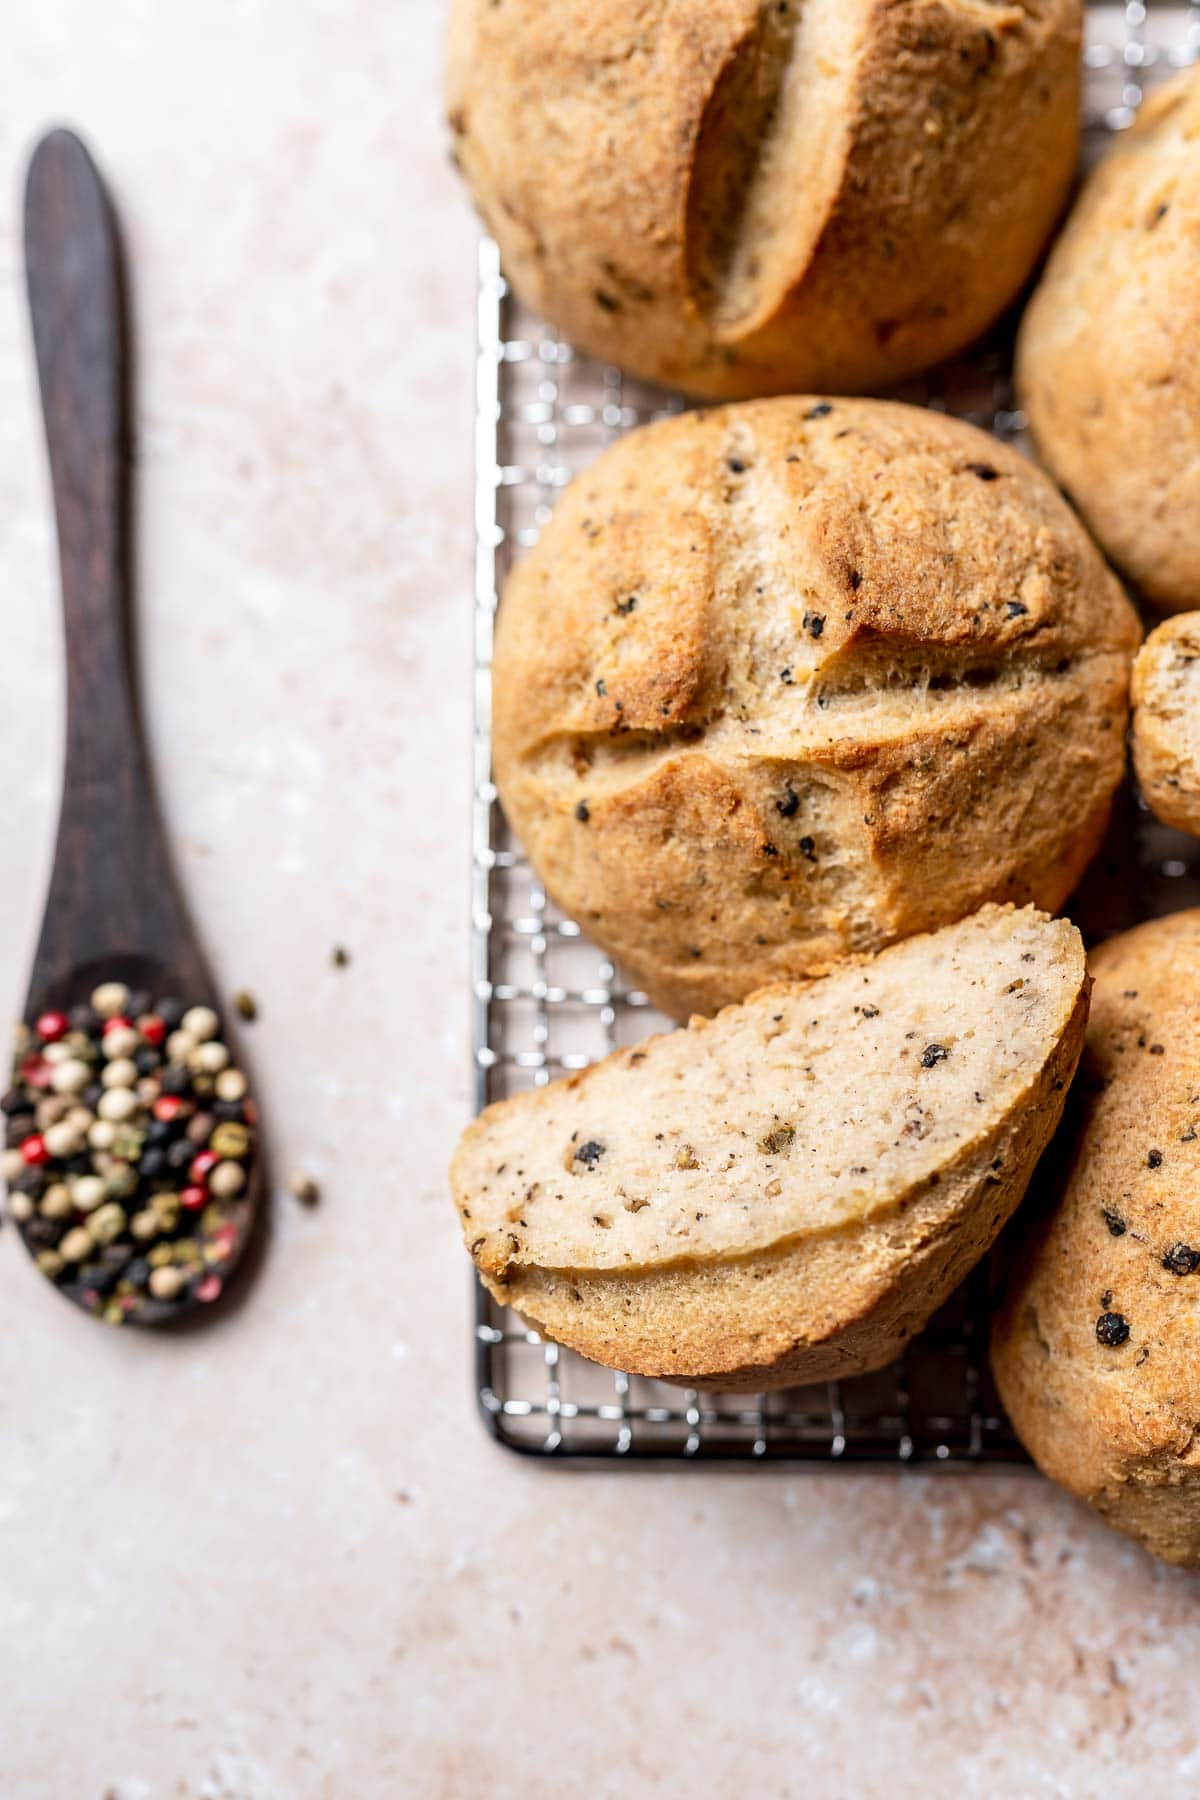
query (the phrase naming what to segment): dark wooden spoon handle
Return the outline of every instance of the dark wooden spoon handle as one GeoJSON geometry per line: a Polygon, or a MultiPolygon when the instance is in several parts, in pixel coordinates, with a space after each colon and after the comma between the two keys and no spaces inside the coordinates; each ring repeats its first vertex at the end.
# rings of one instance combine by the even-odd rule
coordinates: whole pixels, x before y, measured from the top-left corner
{"type": "Polygon", "coordinates": [[[190,935],[172,877],[143,745],[129,650],[129,466],[126,409],[126,333],[119,248],[113,216],[98,172],[79,138],[58,129],[39,142],[29,168],[24,209],[27,280],[58,529],[66,647],[67,707],[65,776],[56,858],[31,991],[58,988],[75,969],[136,953],[177,965],[190,935]]]}

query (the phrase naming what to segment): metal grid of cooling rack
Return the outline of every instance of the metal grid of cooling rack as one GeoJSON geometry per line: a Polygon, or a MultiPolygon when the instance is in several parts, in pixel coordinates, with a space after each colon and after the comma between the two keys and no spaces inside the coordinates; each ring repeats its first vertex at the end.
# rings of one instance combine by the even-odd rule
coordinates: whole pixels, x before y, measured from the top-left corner
{"type": "MultiPolygon", "coordinates": [[[[490,764],[490,657],[496,600],[511,560],[534,542],[560,490],[612,440],[631,427],[680,408],[679,399],[577,354],[508,294],[494,243],[480,247],[476,440],[475,697],[472,972],[476,1106],[582,1066],[666,1024],[548,899],[506,826],[492,786],[490,764]]],[[[987,1272],[979,1269],[892,1368],[845,1382],[760,1396],[703,1393],[605,1370],[538,1336],[476,1286],[476,1386],[482,1414],[497,1439],[514,1449],[551,1459],[796,1460],[850,1464],[924,1460],[937,1467],[1020,1461],[1023,1456],[999,1408],[986,1369],[987,1272]]],[[[1089,4],[1086,57],[1087,150],[1091,153],[1130,122],[1149,86],[1200,56],[1200,6],[1131,1],[1123,6],[1089,4]]],[[[954,412],[1013,441],[1023,428],[1009,386],[1010,337],[1003,329],[969,356],[902,390],[903,397],[954,412]]],[[[1166,863],[1156,873],[1183,873],[1183,864],[1166,863]]]]}

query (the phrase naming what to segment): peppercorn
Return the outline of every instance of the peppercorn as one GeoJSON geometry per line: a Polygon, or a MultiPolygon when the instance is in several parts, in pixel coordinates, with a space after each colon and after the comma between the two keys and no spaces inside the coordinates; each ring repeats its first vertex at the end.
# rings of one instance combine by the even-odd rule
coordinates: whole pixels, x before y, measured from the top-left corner
{"type": "Polygon", "coordinates": [[[179,1197],[181,1207],[186,1211],[191,1212],[198,1211],[206,1205],[208,1200],[208,1195],[206,1190],[203,1186],[192,1184],[182,1190],[179,1197]]]}
{"type": "Polygon", "coordinates": [[[166,1154],[167,1167],[175,1173],[188,1168],[194,1154],[194,1147],[186,1138],[178,1139],[167,1147],[166,1154]]]}
{"type": "Polygon", "coordinates": [[[97,1111],[101,1119],[114,1123],[122,1123],[133,1117],[138,1110],[138,1099],[128,1088],[111,1088],[104,1092],[98,1104],[97,1111]]]}
{"type": "Polygon", "coordinates": [[[228,1199],[235,1197],[244,1188],[246,1179],[245,1172],[238,1162],[224,1161],[217,1164],[209,1178],[208,1185],[210,1193],[217,1198],[228,1199]]]}
{"type": "Polygon", "coordinates": [[[222,1122],[214,1131],[210,1140],[211,1148],[221,1160],[229,1159],[241,1160],[248,1154],[250,1140],[249,1133],[244,1126],[222,1122]]]}
{"type": "Polygon", "coordinates": [[[1121,1313],[1105,1311],[1098,1317],[1096,1325],[1096,1336],[1099,1342],[1106,1347],[1115,1348],[1124,1344],[1130,1336],[1130,1325],[1121,1313]]]}
{"type": "Polygon", "coordinates": [[[112,1018],[124,1012],[128,1004],[130,996],[128,987],[123,983],[113,981],[101,984],[91,994],[91,1004],[95,1011],[103,1019],[112,1018]]]}
{"type": "Polygon", "coordinates": [[[91,1072],[87,1063],[78,1058],[69,1057],[54,1066],[50,1078],[50,1085],[55,1092],[61,1094],[81,1093],[88,1087],[91,1077],[91,1072]]]}
{"type": "Polygon", "coordinates": [[[149,1291],[156,1299],[169,1300],[176,1298],[185,1284],[185,1277],[179,1269],[169,1266],[164,1266],[153,1269],[149,1276],[149,1291]]]}
{"type": "Polygon", "coordinates": [[[55,1250],[51,1248],[45,1248],[38,1253],[35,1259],[36,1265],[41,1273],[51,1280],[56,1280],[63,1273],[65,1266],[63,1257],[55,1250]]]}
{"type": "Polygon", "coordinates": [[[93,1240],[90,1231],[83,1227],[77,1227],[66,1233],[58,1247],[61,1255],[68,1262],[81,1262],[93,1252],[93,1240]]]}
{"type": "Polygon", "coordinates": [[[1177,1276],[1186,1276],[1195,1272],[1200,1266],[1200,1251],[1192,1248],[1184,1243],[1178,1243],[1166,1252],[1162,1259],[1162,1266],[1177,1276]]]}
{"type": "Polygon", "coordinates": [[[16,1223],[23,1223],[32,1218],[35,1210],[33,1199],[28,1195],[16,1190],[8,1196],[7,1205],[7,1213],[16,1223]]]}
{"type": "Polygon", "coordinates": [[[295,1198],[305,1205],[314,1205],[320,1196],[317,1184],[311,1176],[301,1171],[293,1174],[289,1183],[290,1189],[295,1198]]]}
{"type": "Polygon", "coordinates": [[[98,1209],[89,1220],[88,1230],[97,1244],[103,1245],[110,1244],[124,1232],[129,1221],[125,1209],[115,1202],[109,1202],[98,1209]]]}
{"type": "Polygon", "coordinates": [[[196,1006],[189,1009],[182,1021],[182,1028],[197,1044],[215,1038],[219,1029],[219,1021],[216,1012],[206,1006],[196,1006]]]}
{"type": "Polygon", "coordinates": [[[258,1015],[258,1006],[255,998],[247,989],[240,989],[233,995],[233,1004],[240,1017],[247,1021],[254,1021],[258,1015]]]}
{"type": "Polygon", "coordinates": [[[48,1011],[41,1014],[35,1022],[35,1032],[48,1044],[56,1041],[65,1034],[69,1027],[67,1016],[58,1011],[48,1011]]]}
{"type": "Polygon", "coordinates": [[[40,1167],[50,1161],[51,1155],[41,1135],[34,1133],[25,1137],[21,1145],[21,1153],[26,1164],[33,1167],[40,1167]]]}
{"type": "Polygon", "coordinates": [[[133,1060],[138,1074],[143,1077],[154,1075],[161,1065],[161,1058],[156,1050],[149,1046],[144,1045],[136,1051],[133,1060]]]}

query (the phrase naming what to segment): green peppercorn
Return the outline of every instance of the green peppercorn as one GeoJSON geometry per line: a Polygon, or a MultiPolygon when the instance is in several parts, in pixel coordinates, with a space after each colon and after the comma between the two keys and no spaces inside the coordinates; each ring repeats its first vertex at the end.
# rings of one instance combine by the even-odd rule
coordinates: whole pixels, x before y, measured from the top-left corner
{"type": "Polygon", "coordinates": [[[63,1272],[65,1265],[63,1257],[55,1249],[45,1249],[39,1252],[35,1260],[37,1268],[49,1279],[53,1280],[58,1278],[63,1272]]]}
{"type": "Polygon", "coordinates": [[[229,1159],[240,1160],[246,1157],[250,1146],[250,1136],[245,1127],[235,1122],[228,1121],[220,1123],[213,1133],[210,1142],[210,1148],[222,1160],[229,1159]]]}
{"type": "Polygon", "coordinates": [[[102,1206],[90,1217],[88,1230],[97,1243],[103,1245],[114,1242],[127,1227],[128,1217],[124,1208],[113,1201],[102,1206]]]}

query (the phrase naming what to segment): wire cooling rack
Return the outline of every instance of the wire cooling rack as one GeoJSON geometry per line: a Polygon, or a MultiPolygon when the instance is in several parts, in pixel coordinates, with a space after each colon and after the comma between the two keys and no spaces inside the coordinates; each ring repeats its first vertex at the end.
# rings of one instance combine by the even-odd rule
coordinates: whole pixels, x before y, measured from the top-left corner
{"type": "MultiPolygon", "coordinates": [[[[476,1106],[576,1069],[667,1024],[548,899],[508,829],[496,800],[490,766],[490,661],[497,596],[512,559],[534,543],[565,483],[623,431],[679,409],[681,401],[575,352],[509,294],[492,241],[480,248],[476,443],[475,698],[472,967],[476,1106]]],[[[552,1459],[801,1460],[849,1464],[923,1460],[940,1467],[1024,1460],[990,1384],[986,1363],[987,1272],[979,1269],[895,1364],[884,1371],[842,1382],[759,1396],[702,1393],[600,1368],[534,1333],[476,1286],[476,1379],[481,1411],[496,1439],[516,1450],[552,1459]]],[[[1149,87],[1200,54],[1200,5],[1155,4],[1088,5],[1086,58],[1087,154],[1129,124],[1149,87]]],[[[982,348],[902,391],[903,397],[959,414],[1012,442],[1024,427],[1009,387],[1011,331],[1003,328],[982,348]]],[[[1192,874],[1179,845],[1169,854],[1143,822],[1135,829],[1142,868],[1157,881],[1192,874]]]]}

